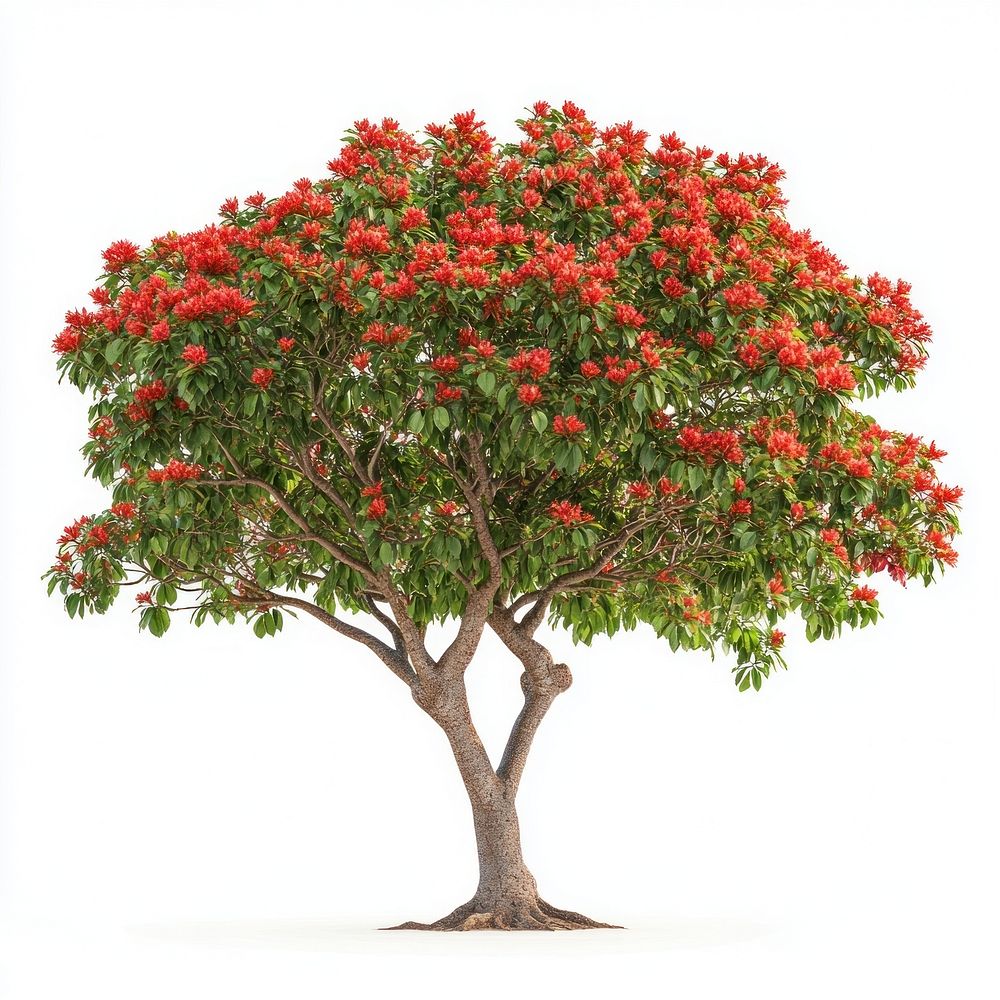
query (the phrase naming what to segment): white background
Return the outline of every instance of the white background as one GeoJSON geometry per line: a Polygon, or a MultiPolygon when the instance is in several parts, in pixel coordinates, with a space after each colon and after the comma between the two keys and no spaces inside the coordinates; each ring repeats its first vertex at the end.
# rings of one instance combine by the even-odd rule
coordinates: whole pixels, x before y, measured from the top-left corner
{"type": "MultiPolygon", "coordinates": [[[[996,18],[988,4],[521,3],[303,5],[286,3],[4,4],[0,144],[3,669],[0,675],[0,995],[27,998],[386,997],[532,996],[552,987],[573,996],[792,997],[995,996],[997,857],[997,368],[996,18]],[[438,917],[472,894],[476,865],[468,806],[443,737],[380,663],[312,621],[290,622],[278,640],[178,622],[162,642],[138,632],[126,601],[105,618],[69,622],[39,583],[63,523],[105,505],[100,489],[81,475],[85,401],[56,380],[49,345],[67,308],[84,304],[108,243],[201,227],[230,194],[281,193],[299,176],[318,177],[353,119],[392,115],[412,130],[473,106],[502,139],[528,103],[575,100],[604,125],[623,120],[721,150],[765,152],[787,169],[791,222],[809,227],[857,272],[906,276],[937,334],[919,389],[871,407],[884,423],[935,438],[950,451],[942,476],[967,488],[960,565],[932,590],[879,582],[886,619],[876,629],[813,646],[789,628],[790,670],[755,695],[737,695],[725,659],[674,655],[645,631],[577,650],[561,635],[551,642],[577,679],[541,729],[520,797],[525,853],[547,899],[632,929],[567,935],[393,935],[370,930],[385,923],[438,917]]],[[[517,669],[490,641],[469,676],[474,708],[489,747],[497,753],[518,704],[517,669]]]]}

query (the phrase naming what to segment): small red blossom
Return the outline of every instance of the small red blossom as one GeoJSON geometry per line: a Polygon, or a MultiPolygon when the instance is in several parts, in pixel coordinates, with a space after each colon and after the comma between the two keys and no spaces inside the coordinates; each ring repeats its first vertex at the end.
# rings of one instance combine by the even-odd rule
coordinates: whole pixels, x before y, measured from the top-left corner
{"type": "Polygon", "coordinates": [[[768,643],[771,648],[775,649],[779,649],[783,646],[785,638],[785,633],[777,629],[773,629],[768,638],[768,643]]]}
{"type": "Polygon", "coordinates": [[[536,384],[526,383],[519,386],[517,394],[521,403],[527,406],[533,406],[540,402],[542,398],[542,391],[536,384]]]}
{"type": "Polygon", "coordinates": [[[549,516],[567,526],[586,523],[594,519],[591,515],[583,511],[579,504],[574,504],[569,501],[553,501],[549,506],[548,510],[549,516]]]}
{"type": "Polygon", "coordinates": [[[453,355],[445,355],[434,358],[431,362],[431,368],[439,374],[445,375],[453,373],[458,370],[460,363],[458,358],[453,355]]]}
{"type": "Polygon", "coordinates": [[[555,434],[563,436],[572,436],[586,431],[586,424],[574,415],[570,415],[565,417],[561,415],[556,415],[553,420],[553,430],[555,434]]]}
{"type": "Polygon", "coordinates": [[[186,361],[192,366],[199,366],[205,364],[208,360],[208,350],[202,345],[187,344],[181,354],[182,359],[186,361]]]}
{"type": "Polygon", "coordinates": [[[435,402],[439,404],[443,404],[461,399],[462,395],[462,390],[458,387],[449,386],[445,383],[437,383],[435,387],[435,402]]]}
{"type": "Polygon", "coordinates": [[[135,600],[137,604],[143,604],[152,605],[153,602],[151,592],[145,591],[146,592],[141,592],[136,595],[135,600]]]}
{"type": "Polygon", "coordinates": [[[551,351],[547,348],[535,348],[530,350],[520,350],[517,355],[508,361],[508,369],[513,372],[527,375],[535,379],[541,379],[549,372],[551,360],[551,351]]]}
{"type": "Polygon", "coordinates": [[[277,339],[277,344],[281,353],[289,353],[294,347],[296,343],[295,338],[289,337],[282,337],[277,339]]]}
{"type": "Polygon", "coordinates": [[[252,373],[250,381],[266,392],[275,374],[273,370],[268,368],[255,368],[252,373]]]}
{"type": "Polygon", "coordinates": [[[387,501],[380,496],[373,499],[367,508],[366,517],[371,520],[378,520],[385,517],[387,513],[387,501]]]}
{"type": "Polygon", "coordinates": [[[53,350],[60,354],[65,354],[78,350],[82,344],[85,336],[79,331],[67,328],[52,341],[53,350]]]}
{"type": "Polygon", "coordinates": [[[730,311],[736,313],[744,311],[762,308],[768,300],[759,291],[755,285],[748,281],[741,281],[726,289],[723,294],[727,305],[730,311]]]}
{"type": "Polygon", "coordinates": [[[177,459],[171,459],[163,469],[150,469],[147,473],[148,480],[153,483],[174,482],[197,479],[203,474],[205,468],[196,464],[189,464],[177,459]]]}
{"type": "Polygon", "coordinates": [[[428,217],[425,211],[417,207],[411,206],[406,209],[400,217],[399,226],[401,230],[407,231],[428,225],[428,217]]]}
{"type": "Polygon", "coordinates": [[[856,586],[851,595],[851,600],[864,603],[869,603],[875,600],[877,596],[877,591],[869,586],[856,586]]]}
{"type": "Polygon", "coordinates": [[[102,255],[105,262],[107,273],[114,274],[119,273],[127,267],[138,262],[140,258],[140,251],[138,245],[126,240],[122,240],[114,243],[105,250],[102,255]]]}

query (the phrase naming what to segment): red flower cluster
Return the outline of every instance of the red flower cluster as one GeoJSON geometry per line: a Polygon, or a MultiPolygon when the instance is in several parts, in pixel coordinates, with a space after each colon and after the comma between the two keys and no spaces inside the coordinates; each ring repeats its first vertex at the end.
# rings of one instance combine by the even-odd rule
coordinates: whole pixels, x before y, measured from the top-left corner
{"type": "Polygon", "coordinates": [[[565,416],[557,415],[553,419],[553,430],[555,434],[565,436],[572,436],[586,431],[586,424],[574,415],[565,416]]]}
{"type": "Polygon", "coordinates": [[[107,273],[116,274],[140,260],[140,248],[135,244],[125,239],[114,243],[105,250],[102,255],[105,263],[107,273]]]}
{"type": "Polygon", "coordinates": [[[375,343],[382,347],[391,347],[405,342],[412,334],[412,330],[403,325],[396,325],[390,328],[384,324],[375,322],[370,325],[360,339],[366,343],[370,342],[375,343]]]}
{"type": "Polygon", "coordinates": [[[594,519],[591,515],[583,511],[580,505],[564,500],[562,501],[553,501],[549,506],[548,510],[549,516],[555,520],[560,521],[566,526],[586,523],[594,519]]]}
{"type": "Polygon", "coordinates": [[[273,370],[268,368],[255,368],[252,373],[250,381],[266,392],[275,374],[273,370]]]}
{"type": "Polygon", "coordinates": [[[527,406],[533,406],[540,402],[542,398],[542,391],[536,384],[526,383],[519,386],[517,394],[520,402],[527,406]]]}
{"type": "Polygon", "coordinates": [[[730,311],[735,313],[762,308],[767,304],[767,299],[757,288],[754,284],[748,281],[741,281],[723,291],[724,299],[730,311]]]}
{"type": "Polygon", "coordinates": [[[184,463],[178,459],[171,459],[163,469],[150,469],[147,473],[148,480],[153,483],[176,482],[198,479],[204,473],[204,469],[201,465],[184,463]]]}
{"type": "Polygon", "coordinates": [[[437,373],[443,375],[451,374],[458,370],[460,363],[459,359],[453,355],[442,355],[433,359],[430,364],[431,368],[437,373]]]}
{"type": "Polygon", "coordinates": [[[739,436],[735,431],[727,430],[705,431],[698,427],[691,425],[681,429],[678,434],[678,443],[683,450],[700,456],[710,465],[719,459],[732,463],[741,463],[744,457],[739,436]]]}
{"type": "Polygon", "coordinates": [[[853,451],[838,442],[831,442],[821,449],[816,463],[820,466],[838,464],[842,465],[851,476],[858,478],[870,478],[872,474],[872,467],[870,459],[853,451]]]}
{"type": "Polygon", "coordinates": [[[508,367],[510,371],[536,379],[540,379],[550,372],[551,352],[548,348],[535,348],[530,350],[521,349],[515,356],[508,361],[508,367]]]}
{"type": "Polygon", "coordinates": [[[182,359],[186,361],[192,366],[199,366],[208,362],[208,349],[201,345],[187,344],[183,350],[181,355],[182,359]]]}
{"type": "Polygon", "coordinates": [[[445,383],[437,383],[435,387],[435,402],[439,404],[445,404],[449,402],[456,401],[462,397],[462,390],[457,387],[449,386],[445,383]]]}

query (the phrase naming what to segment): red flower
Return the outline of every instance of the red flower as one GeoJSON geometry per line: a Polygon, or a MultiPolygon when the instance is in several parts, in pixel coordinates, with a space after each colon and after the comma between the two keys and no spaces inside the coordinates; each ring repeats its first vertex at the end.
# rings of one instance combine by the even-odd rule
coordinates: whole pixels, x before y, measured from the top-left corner
{"type": "Polygon", "coordinates": [[[768,641],[771,648],[780,649],[784,643],[785,637],[785,633],[777,629],[773,629],[770,634],[768,641]]]}
{"type": "Polygon", "coordinates": [[[101,525],[96,525],[88,531],[87,540],[88,546],[100,547],[107,544],[109,540],[109,535],[107,529],[101,525]]]}
{"type": "Polygon", "coordinates": [[[723,292],[727,306],[731,312],[739,312],[752,309],[758,309],[766,305],[767,300],[758,290],[755,285],[747,281],[740,281],[723,292]]]}
{"type": "Polygon", "coordinates": [[[162,379],[158,379],[150,383],[136,388],[133,394],[135,401],[140,404],[161,400],[166,397],[167,392],[166,387],[162,379]]]}
{"type": "Polygon", "coordinates": [[[583,376],[588,379],[593,379],[601,376],[601,368],[595,362],[587,360],[580,365],[580,371],[583,376]]]}
{"type": "Polygon", "coordinates": [[[620,303],[615,305],[615,322],[620,325],[636,328],[641,328],[647,321],[646,317],[641,314],[635,307],[629,304],[620,303]]]}
{"type": "Polygon", "coordinates": [[[574,415],[565,416],[558,415],[553,418],[553,430],[557,435],[570,436],[580,433],[586,430],[586,425],[574,415]]]}
{"type": "Polygon", "coordinates": [[[250,381],[263,390],[267,390],[274,376],[274,370],[267,368],[255,368],[252,373],[250,381]]]}
{"type": "Polygon", "coordinates": [[[170,329],[169,324],[165,319],[155,324],[150,328],[149,335],[151,341],[156,342],[163,342],[169,339],[170,335],[170,329]]]}
{"type": "Polygon", "coordinates": [[[435,403],[442,404],[458,400],[462,397],[462,392],[461,388],[449,386],[445,383],[437,383],[435,387],[435,403]]]}
{"type": "Polygon", "coordinates": [[[201,465],[185,463],[177,459],[171,459],[163,469],[150,469],[147,474],[148,480],[153,483],[174,482],[197,479],[203,474],[204,469],[201,465]]]}
{"type": "Polygon", "coordinates": [[[84,338],[83,334],[79,331],[67,328],[53,340],[53,350],[59,354],[63,354],[75,351],[80,347],[83,342],[84,338]]]}
{"type": "Polygon", "coordinates": [[[366,351],[364,352],[360,352],[351,357],[351,363],[359,372],[364,371],[367,369],[371,360],[371,352],[366,351]]]}
{"type": "Polygon", "coordinates": [[[793,520],[797,521],[802,519],[805,515],[805,508],[803,504],[798,502],[794,502],[790,505],[789,512],[793,520]]]}
{"type": "Polygon", "coordinates": [[[653,490],[647,483],[641,482],[633,482],[628,485],[628,494],[637,500],[643,501],[648,499],[652,496],[653,490]]]}
{"type": "Polygon", "coordinates": [[[542,400],[542,392],[537,385],[527,383],[520,386],[517,393],[519,399],[525,406],[533,406],[542,400]]]}
{"type": "Polygon", "coordinates": [[[851,595],[851,600],[867,603],[874,601],[877,596],[877,591],[869,586],[856,586],[851,595]]]}
{"type": "Polygon", "coordinates": [[[767,439],[767,449],[770,457],[786,457],[795,459],[803,457],[807,454],[807,448],[799,442],[795,433],[783,430],[774,430],[767,439]]]}
{"type": "Polygon", "coordinates": [[[146,591],[137,594],[135,598],[136,603],[152,605],[152,596],[150,592],[146,591]]]}
{"type": "Polygon", "coordinates": [[[753,509],[751,500],[745,499],[738,499],[732,503],[729,509],[729,513],[734,516],[743,516],[751,514],[753,509]]]}
{"type": "Polygon", "coordinates": [[[139,261],[140,257],[139,247],[130,241],[122,240],[114,243],[104,251],[102,255],[106,265],[106,272],[111,273],[118,273],[127,267],[139,261]]]}
{"type": "Polygon", "coordinates": [[[366,515],[367,519],[377,520],[383,518],[387,512],[387,502],[383,497],[379,496],[372,500],[368,507],[366,515]]]}
{"type": "Polygon", "coordinates": [[[277,344],[281,352],[286,353],[290,352],[296,344],[295,338],[287,337],[282,337],[277,340],[277,344]]]}
{"type": "Polygon", "coordinates": [[[427,225],[429,220],[426,212],[422,209],[411,206],[404,211],[400,219],[399,226],[401,230],[408,231],[415,228],[419,228],[427,225]]]}
{"type": "Polygon", "coordinates": [[[459,359],[452,355],[445,355],[434,358],[431,362],[431,368],[436,372],[443,375],[451,374],[459,368],[460,364],[459,359]]]}
{"type": "Polygon", "coordinates": [[[508,368],[513,372],[521,374],[525,373],[536,379],[544,377],[549,371],[550,367],[551,351],[547,348],[536,348],[529,350],[520,350],[516,356],[508,361],[508,368]]]}
{"type": "Polygon", "coordinates": [[[446,501],[438,506],[435,512],[438,516],[448,517],[454,515],[458,509],[457,504],[453,501],[446,501]]]}
{"type": "Polygon", "coordinates": [[[182,359],[186,361],[192,366],[199,366],[206,363],[208,359],[208,353],[206,348],[201,345],[187,344],[181,354],[182,359]]]}
{"type": "Polygon", "coordinates": [[[593,520],[592,515],[584,512],[579,504],[574,504],[569,501],[553,501],[549,506],[548,510],[549,516],[567,526],[585,523],[593,520]]]}
{"type": "Polygon", "coordinates": [[[768,586],[771,593],[775,595],[779,595],[785,592],[785,588],[783,579],[780,573],[776,573],[768,582],[768,586]]]}

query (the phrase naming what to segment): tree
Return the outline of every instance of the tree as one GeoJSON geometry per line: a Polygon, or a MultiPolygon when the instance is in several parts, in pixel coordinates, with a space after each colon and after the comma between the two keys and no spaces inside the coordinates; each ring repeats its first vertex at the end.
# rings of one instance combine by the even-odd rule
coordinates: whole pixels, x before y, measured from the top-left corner
{"type": "Polygon", "coordinates": [[[953,564],[958,490],[940,483],[933,465],[945,453],[915,436],[884,430],[854,404],[883,390],[909,388],[925,360],[929,331],[902,281],[851,278],[831,251],[784,220],[780,169],[761,156],[714,154],[666,134],[655,146],[629,122],[599,131],[580,108],[539,103],[523,121],[521,142],[499,145],[470,111],[428,128],[422,142],[390,120],[356,122],[323,181],[300,180],[279,199],[226,200],[219,225],[155,239],[145,251],[127,240],[109,246],[94,307],[70,312],[54,345],[62,375],[94,398],[85,453],[90,473],[113,492],[110,509],[67,526],[48,577],[71,616],[105,612],[124,588],[135,586],[140,628],[162,636],[173,613],[190,610],[194,623],[245,620],[261,638],[281,631],[285,614],[303,613],[366,648],[396,675],[448,738],[471,802],[481,873],[475,896],[432,928],[573,928],[605,925],[546,904],[521,856],[515,798],[535,732],[572,676],[538,638],[545,619],[582,642],[645,623],[675,649],[722,649],[735,655],[734,680],[743,692],[782,667],[780,619],[798,612],[810,640],[878,620],[876,592],[858,577],[884,570],[902,584],[953,564]],[[524,702],[497,767],[491,762],[471,720],[463,676],[487,627],[520,663],[524,702]],[[436,659],[425,647],[426,629],[454,619],[454,637],[436,659]]]}

